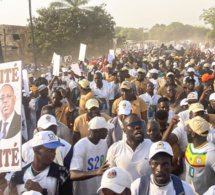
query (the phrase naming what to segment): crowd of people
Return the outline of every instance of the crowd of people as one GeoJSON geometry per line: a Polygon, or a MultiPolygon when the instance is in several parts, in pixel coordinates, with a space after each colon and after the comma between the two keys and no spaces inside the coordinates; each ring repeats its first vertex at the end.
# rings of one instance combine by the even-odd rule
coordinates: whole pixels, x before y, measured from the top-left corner
{"type": "MultiPolygon", "coordinates": [[[[60,76],[53,76],[50,72],[37,78],[31,73],[29,76],[30,98],[23,89],[22,99],[28,131],[28,139],[22,138],[22,170],[12,173],[0,173],[0,194],[23,195],[113,195],[117,194],[126,195],[194,195],[215,195],[215,85],[214,81],[215,71],[215,59],[213,53],[209,50],[202,51],[191,47],[183,48],[176,50],[170,45],[169,49],[163,44],[159,47],[154,47],[150,50],[135,49],[127,51],[123,50],[115,56],[112,62],[108,62],[107,56],[93,57],[89,63],[79,62],[82,75],[77,75],[72,69],[73,64],[66,64],[60,68],[60,76]]],[[[1,115],[6,120],[14,115],[15,93],[9,85],[3,86],[0,92],[0,100],[2,104],[8,104],[12,111],[7,113],[1,108],[1,115]],[[12,95],[2,96],[5,89],[10,90],[12,95]]],[[[1,134],[4,139],[9,138],[9,132],[15,132],[15,129],[9,131],[5,125],[1,124],[1,134]]],[[[21,120],[19,115],[16,120],[21,120]]]]}

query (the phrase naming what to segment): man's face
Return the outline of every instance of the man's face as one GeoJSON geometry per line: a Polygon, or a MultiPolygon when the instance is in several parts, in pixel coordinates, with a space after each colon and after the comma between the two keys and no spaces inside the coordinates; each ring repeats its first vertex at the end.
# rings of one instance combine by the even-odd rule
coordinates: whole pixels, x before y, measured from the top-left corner
{"type": "Polygon", "coordinates": [[[52,163],[55,157],[56,153],[56,149],[53,149],[47,148],[43,146],[42,147],[39,151],[38,151],[34,154],[37,155],[38,158],[40,162],[42,162],[44,164],[48,165],[52,163]]]}
{"type": "Polygon", "coordinates": [[[167,82],[167,84],[174,84],[175,82],[175,76],[173,75],[171,75],[166,78],[167,82]]]}
{"type": "Polygon", "coordinates": [[[144,132],[143,121],[138,117],[132,117],[128,118],[128,119],[124,121],[124,131],[127,135],[127,138],[129,141],[133,141],[137,143],[141,143],[144,139],[144,132]]]}
{"type": "Polygon", "coordinates": [[[122,96],[124,100],[128,100],[129,101],[131,97],[132,93],[132,89],[123,89],[122,87],[121,92],[122,96]]]}
{"type": "Polygon", "coordinates": [[[153,142],[160,141],[157,139],[161,138],[160,131],[159,127],[154,123],[151,123],[151,122],[147,124],[147,128],[146,130],[148,138],[153,142]]]}
{"type": "Polygon", "coordinates": [[[210,103],[212,108],[215,109],[215,100],[211,100],[210,103]]]}
{"type": "Polygon", "coordinates": [[[159,110],[166,110],[164,111],[169,112],[169,103],[167,102],[160,102],[159,105],[159,110]]]}
{"type": "Polygon", "coordinates": [[[151,160],[150,158],[149,164],[152,170],[152,171],[154,178],[154,179],[159,186],[159,184],[161,185],[166,184],[170,181],[171,167],[172,163],[171,160],[171,156],[169,155],[158,155],[160,154],[156,155],[151,160]]]}
{"type": "Polygon", "coordinates": [[[100,113],[99,108],[95,107],[91,107],[93,108],[87,109],[87,114],[90,118],[91,119],[95,117],[100,115],[100,113]]]}
{"type": "Polygon", "coordinates": [[[186,86],[190,91],[193,91],[195,86],[195,83],[193,82],[188,82],[187,81],[186,86]]]}
{"type": "Polygon", "coordinates": [[[153,93],[154,89],[154,85],[152,83],[148,83],[146,89],[147,92],[149,93],[153,93]]]}
{"type": "Polygon", "coordinates": [[[109,189],[105,188],[103,189],[102,190],[102,195],[130,195],[131,193],[130,192],[126,192],[126,190],[125,190],[121,193],[120,194],[116,193],[113,191],[109,189]]]}
{"type": "Polygon", "coordinates": [[[137,75],[137,79],[141,81],[142,80],[144,80],[144,76],[145,74],[141,72],[138,72],[137,75]]]}
{"type": "Polygon", "coordinates": [[[58,93],[53,93],[51,97],[51,101],[53,106],[55,106],[59,105],[61,98],[60,98],[58,93]]]}
{"type": "Polygon", "coordinates": [[[102,75],[100,74],[95,74],[94,79],[94,80],[96,84],[97,85],[101,85],[102,81],[102,75]]]}
{"type": "Polygon", "coordinates": [[[167,128],[168,122],[167,124],[168,118],[161,120],[156,118],[156,120],[160,125],[160,129],[161,131],[165,131],[167,128]]]}
{"type": "Polygon", "coordinates": [[[172,86],[168,86],[167,89],[167,95],[170,99],[171,98],[175,97],[176,93],[175,88],[172,86]]]}
{"type": "Polygon", "coordinates": [[[40,92],[42,96],[47,96],[48,94],[48,88],[47,87],[40,92]]]}
{"type": "Polygon", "coordinates": [[[10,87],[12,86],[7,85],[3,87],[0,93],[0,106],[2,117],[6,119],[13,113],[15,105],[16,100],[16,96],[14,96],[14,93],[12,88],[10,87]]]}

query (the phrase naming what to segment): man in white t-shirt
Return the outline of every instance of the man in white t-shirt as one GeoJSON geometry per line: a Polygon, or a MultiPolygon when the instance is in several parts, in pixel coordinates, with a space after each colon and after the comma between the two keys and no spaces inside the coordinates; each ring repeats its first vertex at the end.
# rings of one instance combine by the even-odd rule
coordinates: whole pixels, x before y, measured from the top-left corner
{"type": "MultiPolygon", "coordinates": [[[[69,143],[64,140],[60,138],[57,139],[64,145],[56,149],[56,155],[54,161],[55,162],[60,165],[69,168],[73,153],[72,147],[69,143]]],[[[55,117],[49,114],[43,114],[45,115],[41,116],[37,124],[38,128],[36,129],[39,131],[51,131],[56,135],[58,125],[55,117]]],[[[32,162],[34,158],[34,154],[32,145],[33,141],[33,139],[30,140],[22,145],[22,158],[25,163],[28,164],[32,162]]]]}
{"type": "Polygon", "coordinates": [[[97,99],[99,103],[100,112],[110,116],[111,112],[112,105],[114,100],[114,92],[111,86],[106,82],[102,79],[102,74],[100,72],[96,72],[94,76],[95,85],[94,85],[91,87],[92,91],[97,99]]]}
{"type": "Polygon", "coordinates": [[[146,104],[147,108],[148,108],[147,113],[147,115],[148,121],[152,120],[154,117],[155,112],[158,110],[158,100],[159,100],[161,96],[154,93],[154,84],[150,82],[149,82],[146,87],[146,93],[143,94],[139,96],[139,97],[143,99],[146,104]]]}
{"type": "Polygon", "coordinates": [[[16,194],[20,195],[27,191],[31,191],[31,190],[39,192],[44,195],[53,195],[57,194],[62,195],[72,195],[72,185],[71,181],[69,177],[69,172],[67,168],[59,165],[53,162],[56,154],[56,148],[63,145],[58,139],[52,131],[42,131],[35,134],[33,138],[32,145],[34,154],[34,158],[33,162],[24,167],[21,171],[15,172],[11,179],[9,187],[10,194],[16,194]]]}
{"type": "Polygon", "coordinates": [[[72,160],[70,166],[70,177],[73,181],[73,191],[74,195],[96,195],[98,189],[100,185],[101,179],[102,174],[109,168],[109,164],[106,160],[107,148],[108,150],[107,144],[104,139],[107,134],[107,129],[113,128],[113,124],[107,123],[103,117],[95,117],[89,121],[89,126],[90,136],[83,138],[77,142],[74,146],[74,152],[72,160]]]}
{"type": "Polygon", "coordinates": [[[149,155],[149,150],[151,146],[152,142],[148,139],[144,139],[144,132],[145,128],[144,121],[137,115],[133,113],[125,117],[124,121],[123,122],[124,128],[124,132],[126,135],[126,139],[119,141],[115,143],[109,148],[107,156],[107,159],[110,164],[111,167],[119,167],[127,171],[131,177],[132,181],[140,177],[148,174],[151,173],[151,170],[148,163],[149,159],[148,157],[149,155]]]}
{"type": "Polygon", "coordinates": [[[169,195],[177,195],[181,194],[190,195],[194,195],[194,193],[191,187],[186,182],[182,181],[177,177],[173,175],[171,175],[172,161],[173,153],[171,146],[166,142],[160,141],[153,143],[150,149],[149,157],[150,159],[149,164],[152,170],[152,174],[139,178],[132,183],[131,187],[132,195],[158,195],[162,194],[169,195]]]}

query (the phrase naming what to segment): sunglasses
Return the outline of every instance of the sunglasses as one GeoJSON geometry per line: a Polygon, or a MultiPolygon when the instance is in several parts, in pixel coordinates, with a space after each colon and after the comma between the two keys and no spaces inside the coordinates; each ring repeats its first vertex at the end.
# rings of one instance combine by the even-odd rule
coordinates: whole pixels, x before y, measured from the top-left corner
{"type": "Polygon", "coordinates": [[[144,121],[139,121],[137,122],[133,122],[128,125],[129,126],[133,127],[138,126],[142,126],[144,123],[144,121]]]}

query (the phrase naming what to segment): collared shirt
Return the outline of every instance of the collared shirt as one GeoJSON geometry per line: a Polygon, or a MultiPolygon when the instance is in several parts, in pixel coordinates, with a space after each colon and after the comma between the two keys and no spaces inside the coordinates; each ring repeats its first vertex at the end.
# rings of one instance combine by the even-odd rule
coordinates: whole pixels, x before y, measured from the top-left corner
{"type": "MultiPolygon", "coordinates": [[[[141,113],[148,110],[147,109],[145,102],[144,101],[144,100],[137,96],[136,95],[136,100],[130,101],[132,110],[133,111],[131,112],[137,114],[141,119],[141,113]]],[[[120,98],[116,99],[113,104],[112,109],[112,113],[117,115],[119,108],[119,103],[124,100],[123,99],[121,96],[120,98]]]]}
{"type": "Polygon", "coordinates": [[[103,79],[103,85],[101,89],[97,88],[97,86],[95,85],[92,86],[92,90],[95,96],[98,100],[99,102],[99,98],[103,98],[107,101],[106,102],[105,104],[100,103],[103,108],[102,108],[100,112],[105,114],[110,115],[110,106],[109,102],[110,100],[114,100],[114,92],[111,86],[108,85],[106,81],[105,83],[103,79]]]}
{"type": "MultiPolygon", "coordinates": [[[[74,126],[74,132],[79,132],[81,136],[81,138],[87,137],[90,133],[90,131],[88,129],[89,126],[88,125],[89,119],[87,115],[87,113],[83,114],[79,116],[75,119],[74,126]]],[[[100,114],[102,118],[103,116],[107,122],[110,118],[111,120],[111,117],[105,114],[102,113],[100,114]]]]}
{"type": "Polygon", "coordinates": [[[126,140],[122,140],[115,143],[109,148],[107,156],[107,159],[111,167],[119,167],[127,171],[131,177],[132,181],[133,181],[140,177],[151,173],[151,169],[149,165],[149,154],[150,148],[152,144],[151,140],[145,138],[143,142],[139,144],[139,145],[134,152],[131,147],[127,144],[126,140]]]}
{"type": "Polygon", "coordinates": [[[4,125],[5,122],[9,123],[8,124],[6,127],[6,134],[5,138],[7,136],[11,123],[15,114],[15,111],[13,111],[13,113],[8,117],[6,121],[3,120],[2,121],[1,133],[3,133],[4,125]]]}
{"type": "Polygon", "coordinates": [[[67,119],[67,115],[69,112],[69,107],[65,104],[63,104],[59,107],[55,107],[56,120],[60,122],[61,122],[67,126],[68,126],[67,119]]]}
{"type": "MultiPolygon", "coordinates": [[[[162,88],[161,86],[157,92],[157,94],[162,96],[165,97],[167,96],[167,90],[166,86],[163,86],[162,88]]],[[[182,92],[183,90],[183,88],[181,86],[177,85],[175,86],[176,96],[177,98],[178,94],[182,92]]]]}

